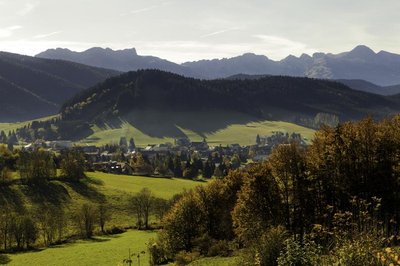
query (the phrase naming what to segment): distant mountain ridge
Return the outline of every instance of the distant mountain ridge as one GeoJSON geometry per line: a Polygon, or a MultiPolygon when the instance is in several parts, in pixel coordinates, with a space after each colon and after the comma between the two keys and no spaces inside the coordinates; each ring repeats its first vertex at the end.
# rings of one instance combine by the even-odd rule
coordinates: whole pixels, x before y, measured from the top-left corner
{"type": "Polygon", "coordinates": [[[135,48],[120,50],[114,50],[107,48],[94,47],[82,52],[77,52],[62,48],[50,49],[36,55],[37,58],[56,59],[71,61],[91,66],[113,69],[123,72],[133,71],[141,69],[157,69],[171,72],[187,76],[199,77],[188,68],[172,62],[153,56],[144,56],[138,55],[135,48]]]}
{"type": "Polygon", "coordinates": [[[4,52],[0,52],[0,122],[6,122],[21,121],[56,114],[62,103],[73,96],[77,93],[110,77],[120,73],[116,71],[92,67],[72,62],[57,60],[52,60],[37,58],[4,52]]]}
{"type": "Polygon", "coordinates": [[[261,75],[274,75],[303,76],[312,78],[327,79],[359,79],[368,81],[383,86],[387,86],[400,84],[400,55],[395,54],[383,51],[377,53],[365,46],[361,45],[348,52],[337,54],[316,53],[311,56],[304,54],[299,57],[296,57],[291,55],[279,61],[274,61],[265,56],[252,54],[245,54],[241,56],[225,59],[204,60],[182,64],[197,72],[212,78],[226,77],[238,74],[261,75]]]}
{"type": "Polygon", "coordinates": [[[197,61],[178,64],[155,57],[138,55],[135,49],[130,49],[114,51],[108,48],[92,48],[83,52],[73,52],[67,49],[51,49],[37,55],[37,57],[53,59],[60,59],[77,62],[89,65],[126,71],[142,69],[158,69],[183,75],[189,77],[204,78],[208,79],[225,78],[238,74],[259,75],[277,75],[307,77],[322,79],[355,79],[364,80],[382,86],[388,86],[400,84],[400,55],[383,51],[376,53],[365,45],[359,45],[350,51],[337,54],[325,53],[316,53],[311,56],[304,54],[299,57],[291,55],[279,61],[274,61],[263,55],[248,53],[230,58],[197,61]]]}

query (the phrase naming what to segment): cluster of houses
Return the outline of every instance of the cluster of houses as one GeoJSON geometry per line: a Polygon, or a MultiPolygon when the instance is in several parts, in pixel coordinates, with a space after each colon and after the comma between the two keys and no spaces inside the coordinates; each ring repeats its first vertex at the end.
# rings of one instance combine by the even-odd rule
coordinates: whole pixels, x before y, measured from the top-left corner
{"type": "MultiPolygon", "coordinates": [[[[179,156],[184,161],[195,156],[204,162],[212,158],[214,164],[221,164],[221,158],[229,159],[237,156],[242,160],[262,161],[266,159],[276,145],[297,141],[301,145],[306,145],[306,140],[300,134],[294,133],[290,134],[282,132],[273,132],[273,134],[268,136],[261,136],[257,135],[254,145],[242,146],[238,144],[233,144],[225,146],[217,146],[211,147],[206,140],[194,142],[187,138],[179,138],[175,139],[174,143],[150,144],[143,148],[137,147],[108,145],[101,147],[91,145],[79,146],[85,154],[91,169],[95,171],[100,171],[118,174],[136,174],[128,162],[134,154],[139,153],[150,161],[156,158],[162,158],[166,156],[179,156]]],[[[73,141],[42,141],[38,140],[23,147],[28,150],[39,148],[43,148],[52,151],[57,152],[74,147],[73,141]]]]}

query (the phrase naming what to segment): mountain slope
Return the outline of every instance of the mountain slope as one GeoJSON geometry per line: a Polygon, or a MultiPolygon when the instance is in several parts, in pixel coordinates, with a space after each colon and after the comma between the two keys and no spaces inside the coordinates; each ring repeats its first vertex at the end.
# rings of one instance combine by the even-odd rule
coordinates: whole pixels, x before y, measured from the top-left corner
{"type": "Polygon", "coordinates": [[[144,56],[138,55],[135,49],[113,50],[108,48],[104,49],[99,47],[95,47],[82,52],[75,52],[68,49],[56,48],[58,49],[50,49],[35,56],[39,58],[58,59],[81,63],[87,65],[105,68],[109,69],[113,69],[124,72],[132,71],[140,69],[158,69],[168,71],[187,76],[199,76],[186,67],[153,56],[144,56]]]}
{"type": "Polygon", "coordinates": [[[362,118],[369,114],[379,118],[398,112],[400,108],[397,100],[373,94],[352,90],[341,83],[316,79],[275,76],[270,76],[255,80],[199,80],[180,76],[175,74],[154,70],[143,70],[135,72],[129,72],[117,77],[111,78],[102,83],[82,92],[66,103],[61,110],[61,124],[65,124],[64,128],[85,124],[86,131],[93,124],[100,128],[119,128],[124,124],[130,124],[141,131],[162,138],[161,130],[152,130],[152,125],[163,125],[168,136],[179,136],[181,131],[177,126],[190,130],[199,135],[209,132],[216,132],[232,124],[245,124],[257,120],[283,120],[309,126],[316,126],[319,122],[317,118],[325,117],[334,121],[336,116],[342,121],[362,118]],[[218,114],[220,111],[243,114],[248,117],[242,121],[220,119],[215,122],[211,114],[209,119],[193,119],[177,120],[173,114],[192,112],[212,112],[214,109],[218,114]],[[159,113],[171,114],[170,116],[148,115],[149,111],[159,113]]]}
{"type": "Polygon", "coordinates": [[[5,122],[24,120],[55,114],[62,103],[80,91],[97,83],[103,81],[107,78],[119,74],[115,71],[91,67],[75,63],[57,60],[42,59],[10,53],[0,52],[0,100],[1,104],[0,121],[5,122]]]}

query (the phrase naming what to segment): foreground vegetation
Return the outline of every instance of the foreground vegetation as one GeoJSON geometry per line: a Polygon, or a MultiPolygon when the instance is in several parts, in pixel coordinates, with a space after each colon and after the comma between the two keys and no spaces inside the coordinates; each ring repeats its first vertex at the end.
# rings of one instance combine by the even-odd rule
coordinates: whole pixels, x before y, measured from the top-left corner
{"type": "Polygon", "coordinates": [[[25,151],[11,153],[3,148],[2,165],[7,165],[16,157],[16,167],[21,178],[10,175],[6,167],[1,169],[2,208],[0,223],[0,243],[5,251],[17,251],[73,242],[77,239],[97,239],[96,235],[121,233],[127,228],[146,230],[158,228],[157,237],[147,241],[147,252],[150,266],[173,262],[177,265],[212,265],[216,263],[239,265],[345,265],[350,266],[373,265],[380,266],[398,263],[399,254],[395,247],[399,244],[400,190],[400,116],[377,122],[370,117],[359,122],[341,124],[334,128],[324,127],[316,133],[311,145],[304,147],[293,141],[276,147],[266,162],[248,165],[242,169],[228,171],[226,176],[203,183],[186,180],[111,175],[99,173],[84,173],[79,151],[75,149],[63,152],[54,160],[51,154],[39,149],[30,153],[25,151]],[[189,189],[178,195],[174,195],[174,191],[189,189]],[[60,169],[56,171],[55,161],[60,169]]]}
{"type": "Polygon", "coordinates": [[[240,250],[239,265],[344,265],[348,266],[375,265],[392,265],[398,262],[399,254],[393,249],[389,252],[388,247],[398,245],[399,234],[400,174],[398,166],[400,162],[400,116],[378,122],[370,118],[355,123],[346,123],[333,128],[325,127],[317,132],[312,144],[306,149],[294,142],[278,146],[266,162],[249,166],[247,169],[232,171],[224,179],[213,181],[203,187],[198,187],[181,197],[163,218],[163,229],[152,245],[151,254],[152,263],[157,264],[173,260],[180,266],[204,256],[229,256],[240,250]]]}

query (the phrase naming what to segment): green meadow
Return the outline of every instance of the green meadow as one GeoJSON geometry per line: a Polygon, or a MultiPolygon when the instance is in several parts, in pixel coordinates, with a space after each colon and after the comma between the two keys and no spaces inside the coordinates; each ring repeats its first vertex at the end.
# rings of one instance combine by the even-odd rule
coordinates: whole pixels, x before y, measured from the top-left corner
{"type": "Polygon", "coordinates": [[[102,145],[109,143],[118,143],[120,137],[134,138],[136,145],[142,147],[148,144],[157,144],[169,142],[174,144],[174,139],[178,137],[187,137],[194,141],[199,141],[206,139],[209,144],[213,146],[233,144],[237,143],[241,145],[253,145],[257,135],[271,135],[274,131],[279,131],[291,133],[295,132],[300,133],[307,140],[312,140],[315,130],[287,122],[277,121],[261,120],[243,113],[220,111],[176,112],[168,112],[144,111],[136,111],[115,121],[110,121],[101,126],[95,125],[92,127],[93,133],[81,142],[84,143],[102,145]]]}
{"type": "MultiPolygon", "coordinates": [[[[144,266],[149,265],[149,258],[147,252],[147,248],[146,244],[149,239],[156,237],[156,232],[136,231],[132,230],[119,235],[96,237],[90,240],[80,240],[76,242],[61,245],[41,250],[11,255],[8,257],[9,261],[9,265],[22,265],[39,266],[44,265],[49,266],[53,265],[58,266],[64,265],[67,266],[108,265],[124,265],[123,260],[128,259],[129,251],[133,254],[140,254],[140,265],[144,266]],[[142,250],[146,253],[141,254],[142,250]]],[[[133,265],[138,265],[138,257],[132,255],[133,265]]]]}
{"type": "Polygon", "coordinates": [[[12,123],[0,123],[0,131],[3,131],[7,133],[10,131],[13,131],[19,128],[21,128],[33,122],[34,121],[44,121],[49,120],[58,116],[56,115],[53,116],[45,117],[38,119],[28,121],[24,121],[12,123]]]}

